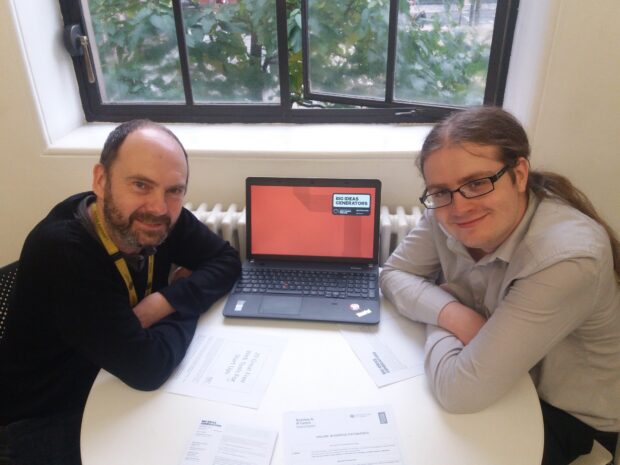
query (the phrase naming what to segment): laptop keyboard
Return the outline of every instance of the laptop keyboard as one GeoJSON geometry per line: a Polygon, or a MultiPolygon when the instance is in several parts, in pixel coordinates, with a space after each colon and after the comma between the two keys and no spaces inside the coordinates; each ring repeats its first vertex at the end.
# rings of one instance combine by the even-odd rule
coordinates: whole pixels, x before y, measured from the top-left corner
{"type": "Polygon", "coordinates": [[[354,272],[299,270],[289,270],[263,268],[259,269],[249,269],[243,270],[241,278],[233,292],[239,293],[276,294],[338,298],[375,298],[377,294],[376,283],[376,274],[370,271],[354,272]]]}

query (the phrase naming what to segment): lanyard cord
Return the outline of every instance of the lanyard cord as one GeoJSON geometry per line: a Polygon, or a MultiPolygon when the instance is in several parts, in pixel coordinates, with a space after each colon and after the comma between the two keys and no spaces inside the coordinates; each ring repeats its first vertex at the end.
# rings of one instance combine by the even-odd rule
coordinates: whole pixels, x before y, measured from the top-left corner
{"type": "MultiPolygon", "coordinates": [[[[129,295],[130,304],[132,308],[138,303],[138,299],[134,284],[126,262],[118,248],[113,242],[104,229],[98,214],[96,203],[92,203],[91,209],[96,231],[107,252],[113,260],[126,285],[129,295]]],[[[145,297],[151,293],[152,288],[154,265],[154,255],[148,255],[148,269],[147,286],[145,292],[145,297]]]]}

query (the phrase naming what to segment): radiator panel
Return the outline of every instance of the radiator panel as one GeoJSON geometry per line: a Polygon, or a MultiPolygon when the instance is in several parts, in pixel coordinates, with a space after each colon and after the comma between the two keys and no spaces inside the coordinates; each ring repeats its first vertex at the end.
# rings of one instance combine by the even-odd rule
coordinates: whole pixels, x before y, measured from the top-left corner
{"type": "MultiPolygon", "coordinates": [[[[204,223],[214,232],[226,240],[240,252],[243,261],[246,257],[246,208],[240,209],[236,204],[232,204],[225,210],[221,203],[215,203],[210,210],[208,203],[202,203],[195,209],[190,202],[184,206],[195,215],[200,221],[204,223]]],[[[407,211],[405,207],[401,206],[390,208],[382,205],[380,213],[380,235],[379,266],[383,265],[389,256],[400,242],[417,223],[421,216],[421,211],[417,206],[411,207],[407,211]]]]}

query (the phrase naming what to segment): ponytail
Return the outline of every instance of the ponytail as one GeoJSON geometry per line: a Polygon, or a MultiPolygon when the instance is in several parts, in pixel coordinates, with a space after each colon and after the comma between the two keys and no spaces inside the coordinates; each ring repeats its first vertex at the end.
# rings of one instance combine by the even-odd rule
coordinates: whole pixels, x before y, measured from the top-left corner
{"type": "Polygon", "coordinates": [[[620,282],[620,242],[614,231],[604,219],[599,215],[591,202],[584,193],[572,184],[570,180],[565,177],[555,173],[546,171],[530,171],[528,181],[528,187],[540,198],[557,198],[562,200],[577,210],[591,218],[602,226],[605,230],[610,240],[612,252],[613,262],[617,282],[620,282]]]}

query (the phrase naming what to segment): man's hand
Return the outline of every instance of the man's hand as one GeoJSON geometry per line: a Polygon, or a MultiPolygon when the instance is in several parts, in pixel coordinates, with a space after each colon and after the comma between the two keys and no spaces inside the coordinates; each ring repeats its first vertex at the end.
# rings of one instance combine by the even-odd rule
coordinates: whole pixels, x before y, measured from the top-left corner
{"type": "Polygon", "coordinates": [[[454,334],[460,340],[466,345],[474,338],[482,326],[486,323],[486,319],[476,311],[458,302],[454,301],[447,304],[440,312],[438,318],[438,325],[454,334]]]}
{"type": "Polygon", "coordinates": [[[168,315],[174,312],[175,310],[160,292],[156,292],[147,296],[138,303],[133,309],[134,312],[143,328],[147,328],[168,315]]]}
{"type": "Polygon", "coordinates": [[[176,281],[191,276],[192,272],[192,271],[184,267],[178,266],[171,274],[169,280],[169,284],[171,284],[176,281]]]}

